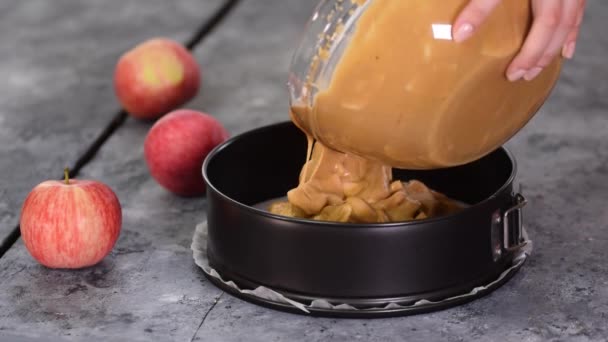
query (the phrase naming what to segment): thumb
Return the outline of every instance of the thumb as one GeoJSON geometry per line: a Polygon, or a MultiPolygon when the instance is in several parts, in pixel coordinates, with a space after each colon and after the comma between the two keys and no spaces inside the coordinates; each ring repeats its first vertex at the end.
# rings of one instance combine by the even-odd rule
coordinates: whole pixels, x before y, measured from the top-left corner
{"type": "Polygon", "coordinates": [[[471,0],[459,14],[453,25],[453,40],[458,43],[464,41],[472,36],[475,31],[486,19],[501,0],[471,0]]]}

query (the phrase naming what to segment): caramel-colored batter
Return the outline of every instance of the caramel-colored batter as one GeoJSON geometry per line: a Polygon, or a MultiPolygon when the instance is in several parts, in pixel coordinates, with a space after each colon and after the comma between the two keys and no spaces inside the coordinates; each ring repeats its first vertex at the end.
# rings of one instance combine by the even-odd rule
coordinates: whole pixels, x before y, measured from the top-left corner
{"type": "Polygon", "coordinates": [[[351,154],[342,153],[328,148],[318,142],[314,143],[309,138],[309,161],[305,163],[300,175],[300,183],[298,187],[288,192],[288,201],[273,203],[270,207],[271,212],[286,216],[336,222],[377,223],[403,221],[439,216],[454,212],[462,208],[462,204],[449,199],[445,196],[430,189],[421,182],[414,180],[408,182],[392,181],[392,170],[389,166],[351,154]]]}
{"type": "MultiPolygon", "coordinates": [[[[472,38],[461,44],[451,41],[449,25],[468,1],[423,0],[370,0],[352,2],[364,7],[351,37],[325,88],[311,81],[301,100],[294,103],[291,109],[291,120],[309,136],[310,144],[307,162],[303,167],[299,186],[288,193],[288,203],[275,204],[270,210],[295,216],[348,222],[383,222],[440,215],[458,209],[459,205],[415,181],[404,183],[392,181],[391,168],[428,169],[459,165],[475,160],[499,147],[522,127],[538,109],[548,95],[559,74],[562,61],[558,58],[533,81],[509,82],[504,71],[522,45],[531,24],[530,0],[502,1],[472,38]],[[306,97],[314,93],[312,104],[307,104],[306,97]]],[[[321,47],[316,62],[311,65],[311,73],[317,73],[328,53],[327,47],[321,47]]]]}

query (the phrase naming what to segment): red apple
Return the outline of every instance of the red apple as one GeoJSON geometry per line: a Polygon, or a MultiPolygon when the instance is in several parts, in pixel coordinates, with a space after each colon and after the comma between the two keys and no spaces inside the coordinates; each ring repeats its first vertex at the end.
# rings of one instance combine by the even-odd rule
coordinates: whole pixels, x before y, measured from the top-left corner
{"type": "Polygon", "coordinates": [[[114,192],[106,185],[97,181],[68,179],[66,170],[66,177],[64,181],[49,180],[38,184],[28,195],[23,205],[20,220],[21,235],[28,251],[39,263],[50,268],[76,269],[94,265],[103,259],[112,249],[120,233],[122,221],[122,213],[120,204],[114,192]]]}
{"type": "Polygon", "coordinates": [[[196,61],[189,51],[180,43],[164,38],[155,38],[146,41],[136,46],[122,55],[116,65],[114,75],[114,87],[115,93],[120,103],[129,114],[139,119],[154,120],[186,103],[196,95],[200,86],[200,70],[196,61]]]}
{"type": "Polygon", "coordinates": [[[173,193],[182,196],[195,196],[204,195],[206,188],[201,171],[203,162],[210,151],[228,138],[229,134],[219,121],[206,113],[185,109],[180,109],[172,112],[163,117],[152,126],[145,139],[144,148],[145,159],[152,176],[161,186],[173,193]]]}

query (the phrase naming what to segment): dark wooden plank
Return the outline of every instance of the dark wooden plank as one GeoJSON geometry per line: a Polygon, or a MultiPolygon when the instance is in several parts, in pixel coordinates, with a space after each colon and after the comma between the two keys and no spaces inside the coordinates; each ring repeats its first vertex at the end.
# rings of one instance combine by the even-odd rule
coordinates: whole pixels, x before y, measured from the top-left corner
{"type": "MultiPolygon", "coordinates": [[[[159,35],[185,41],[219,8],[223,1],[186,0],[175,2],[132,0],[112,3],[84,2],[54,2],[52,7],[44,1],[14,4],[0,11],[16,25],[22,22],[22,30],[9,30],[2,26],[3,32],[17,32],[15,57],[0,64],[14,80],[6,90],[1,118],[0,153],[3,157],[0,166],[4,174],[19,166],[10,177],[2,178],[2,189],[10,196],[3,196],[1,208],[14,216],[3,215],[4,223],[15,226],[20,203],[29,189],[42,179],[59,177],[64,165],[74,162],[118,110],[111,85],[113,65],[120,53],[142,40],[159,35]],[[27,30],[32,21],[40,22],[41,26],[27,30]]],[[[146,234],[146,230],[155,225],[153,214],[146,222],[137,210],[131,216],[125,207],[125,226],[129,226],[129,217],[140,224],[141,231],[125,229],[113,255],[95,268],[74,272],[50,271],[36,264],[19,241],[0,262],[1,286],[0,331],[27,336],[91,337],[143,340],[150,334],[168,340],[187,340],[193,335],[200,321],[200,314],[209,306],[206,297],[220,293],[216,289],[200,292],[200,277],[189,261],[189,235],[175,241],[180,230],[170,231],[161,238],[159,230],[151,230],[157,234],[146,234]],[[143,270],[153,270],[142,277],[143,270]],[[190,278],[181,278],[181,274],[189,274],[190,278]],[[143,292],[144,287],[155,288],[143,292]],[[164,248],[153,248],[160,243],[164,248]]],[[[109,168],[122,176],[107,181],[119,194],[122,202],[131,189],[118,183],[132,176],[126,171],[133,155],[119,149],[108,158],[119,159],[128,164],[110,164],[109,168]]],[[[125,130],[141,134],[131,136],[140,138],[145,131],[145,125],[129,120],[125,130]]],[[[175,205],[191,215],[199,214],[200,204],[175,205]]],[[[141,146],[131,140],[127,146],[141,146]]],[[[102,160],[95,169],[104,169],[102,160]]],[[[3,16],[1,26],[7,24],[3,16]]]]}
{"type": "Polygon", "coordinates": [[[206,16],[220,4],[221,0],[139,1],[135,0],[106,2],[92,1],[54,1],[34,0],[25,2],[9,1],[0,3],[0,55],[2,59],[0,67],[4,80],[0,86],[3,95],[0,99],[0,174],[4,175],[0,180],[0,245],[17,224],[22,202],[30,189],[42,180],[60,177],[64,167],[73,165],[119,108],[113,94],[112,75],[114,64],[121,53],[142,40],[159,35],[186,41],[206,16]]]}
{"type": "Polygon", "coordinates": [[[204,87],[199,96],[189,105],[194,108],[204,110],[217,117],[233,135],[258,127],[280,121],[289,120],[289,98],[286,84],[292,55],[305,24],[318,1],[276,0],[268,1],[244,1],[240,6],[239,12],[232,17],[202,46],[195,51],[205,74],[204,87]]]}

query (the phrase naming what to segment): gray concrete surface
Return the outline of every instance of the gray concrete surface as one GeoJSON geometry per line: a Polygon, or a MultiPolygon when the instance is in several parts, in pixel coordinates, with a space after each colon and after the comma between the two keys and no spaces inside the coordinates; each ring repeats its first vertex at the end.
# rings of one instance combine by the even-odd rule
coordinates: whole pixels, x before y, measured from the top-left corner
{"type": "MultiPolygon", "coordinates": [[[[205,199],[181,199],[164,192],[148,175],[142,157],[142,143],[149,125],[130,120],[111,138],[95,160],[83,169],[83,177],[100,179],[116,189],[124,208],[123,232],[114,251],[103,263],[90,269],[70,272],[46,270],[32,261],[20,241],[0,261],[0,333],[32,337],[56,336],[65,340],[106,339],[110,340],[291,341],[471,341],[606,341],[608,337],[608,212],[604,209],[608,199],[608,142],[605,138],[608,127],[608,101],[604,95],[608,89],[608,68],[605,63],[608,45],[604,22],[608,17],[608,3],[601,0],[590,0],[576,59],[566,65],[562,78],[552,96],[534,120],[508,144],[519,162],[519,178],[530,201],[524,216],[536,249],[529,263],[505,286],[488,296],[461,307],[425,315],[377,320],[346,320],[315,318],[283,313],[246,303],[214,288],[194,266],[189,249],[191,235],[195,224],[205,217],[205,199]]],[[[227,21],[195,51],[204,71],[204,86],[199,97],[188,106],[215,114],[234,134],[287,118],[284,82],[291,49],[307,14],[316,1],[287,0],[244,0],[227,21]]],[[[15,183],[24,182],[18,178],[3,178],[15,183]]],[[[116,37],[117,44],[125,44],[125,38],[116,37]]]]}

